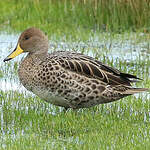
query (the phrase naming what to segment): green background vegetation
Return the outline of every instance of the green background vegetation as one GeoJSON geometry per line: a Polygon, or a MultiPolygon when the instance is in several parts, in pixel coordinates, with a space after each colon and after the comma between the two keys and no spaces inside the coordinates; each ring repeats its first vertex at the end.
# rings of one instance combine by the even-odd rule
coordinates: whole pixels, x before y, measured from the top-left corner
{"type": "Polygon", "coordinates": [[[0,24],[1,30],[17,31],[21,31],[31,26],[39,27],[49,33],[49,35],[54,33],[58,35],[71,34],[77,34],[74,36],[85,34],[84,32],[99,31],[107,31],[118,32],[118,33],[126,31],[134,31],[141,30],[145,32],[150,32],[150,0],[42,0],[10,0],[6,0],[4,1],[0,1],[0,24]]]}
{"type": "MultiPolygon", "coordinates": [[[[149,45],[150,37],[150,0],[0,0],[0,27],[1,33],[5,32],[10,33],[19,33],[29,27],[34,26],[41,29],[49,35],[49,38],[54,45],[54,50],[61,48],[61,50],[67,50],[62,46],[58,44],[61,42],[68,43],[71,49],[88,55],[92,50],[92,56],[111,66],[114,66],[124,72],[132,73],[143,79],[143,81],[135,84],[138,87],[150,88],[150,43],[149,45]],[[123,43],[126,41],[130,41],[131,56],[134,50],[134,46],[139,44],[141,48],[136,59],[127,60],[122,57],[116,59],[115,54],[109,58],[113,43],[123,43]],[[91,46],[92,39],[97,38],[103,41],[102,48],[95,46],[91,46]],[[73,46],[74,42],[79,43],[78,46],[73,46]],[[145,41],[146,45],[142,46],[145,41]]],[[[148,93],[127,97],[122,100],[107,104],[100,105],[92,108],[75,111],[70,110],[65,114],[61,108],[52,105],[45,102],[28,92],[19,92],[11,89],[7,91],[0,90],[0,150],[45,150],[49,149],[76,150],[117,150],[128,149],[132,150],[150,149],[150,112],[149,95],[148,93]]],[[[9,81],[12,85],[16,82],[18,82],[17,71],[19,63],[16,59],[7,63],[0,63],[0,81],[9,81]]],[[[8,52],[13,48],[7,47],[8,52]]],[[[0,60],[4,59],[1,55],[0,60]]],[[[0,46],[0,51],[3,49],[0,46]]]]}

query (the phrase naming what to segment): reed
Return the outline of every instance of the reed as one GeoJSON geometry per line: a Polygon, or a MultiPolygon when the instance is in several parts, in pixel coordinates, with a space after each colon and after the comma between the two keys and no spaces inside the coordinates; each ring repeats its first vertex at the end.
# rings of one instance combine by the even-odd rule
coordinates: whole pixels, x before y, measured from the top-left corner
{"type": "Polygon", "coordinates": [[[42,1],[38,0],[19,0],[21,1],[15,0],[13,1],[9,0],[4,1],[0,1],[0,11],[1,15],[0,20],[0,24],[1,30],[7,30],[11,31],[12,28],[15,31],[21,31],[31,26],[35,26],[44,29],[47,33],[51,34],[55,33],[61,35],[65,35],[65,36],[78,34],[80,36],[86,36],[84,32],[88,33],[92,31],[95,32],[103,32],[107,31],[112,32],[116,32],[118,33],[126,31],[137,31],[139,30],[145,32],[149,32],[150,20],[150,4],[149,0],[88,0],[64,0],[60,1],[50,0],[46,0],[42,1]]]}

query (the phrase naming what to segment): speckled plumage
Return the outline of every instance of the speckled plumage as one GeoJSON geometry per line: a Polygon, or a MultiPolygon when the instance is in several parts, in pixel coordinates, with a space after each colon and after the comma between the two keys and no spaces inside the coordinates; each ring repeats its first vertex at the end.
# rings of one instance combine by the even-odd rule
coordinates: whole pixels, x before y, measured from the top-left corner
{"type": "Polygon", "coordinates": [[[91,107],[99,104],[111,102],[122,98],[129,95],[147,90],[143,88],[132,88],[130,83],[134,81],[130,79],[134,79],[139,80],[136,76],[128,74],[122,73],[118,70],[110,67],[98,61],[91,57],[78,53],[66,51],[60,51],[49,54],[47,53],[48,49],[48,40],[44,33],[39,30],[35,28],[29,28],[21,34],[18,43],[25,52],[29,52],[27,56],[21,63],[18,72],[20,80],[24,87],[46,101],[51,103],[55,105],[61,106],[67,108],[75,108],[73,109],[91,107]],[[29,43],[26,43],[28,39],[29,43]]]}

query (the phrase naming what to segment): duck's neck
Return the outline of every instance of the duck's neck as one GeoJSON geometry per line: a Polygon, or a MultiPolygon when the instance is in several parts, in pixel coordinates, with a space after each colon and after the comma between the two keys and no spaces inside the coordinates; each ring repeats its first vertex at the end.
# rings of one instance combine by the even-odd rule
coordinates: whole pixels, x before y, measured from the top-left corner
{"type": "Polygon", "coordinates": [[[34,61],[36,59],[37,61],[37,59],[41,61],[44,61],[42,60],[46,59],[47,55],[47,52],[43,52],[45,53],[30,53],[29,52],[28,57],[31,57],[34,61]]]}

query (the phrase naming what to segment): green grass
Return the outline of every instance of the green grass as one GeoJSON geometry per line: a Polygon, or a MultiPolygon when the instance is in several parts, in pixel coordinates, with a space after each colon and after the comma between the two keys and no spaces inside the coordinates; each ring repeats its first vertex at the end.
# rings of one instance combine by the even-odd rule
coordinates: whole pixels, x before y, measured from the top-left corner
{"type": "MultiPolygon", "coordinates": [[[[149,129],[149,101],[142,102],[142,98],[137,99],[133,97],[126,98],[126,100],[119,102],[119,101],[112,104],[102,105],[94,108],[81,110],[77,112],[71,110],[66,113],[60,112],[60,110],[53,108],[45,102],[41,102],[37,97],[34,98],[31,96],[26,97],[25,95],[14,92],[12,96],[12,92],[5,93],[1,92],[2,96],[9,96],[9,99],[5,100],[5,105],[4,103],[2,109],[3,115],[3,129],[0,133],[4,135],[0,137],[1,149],[41,149],[97,149],[143,149],[141,148],[148,149],[150,148],[149,138],[150,140],[149,129]]],[[[0,101],[4,102],[4,100],[0,101]]]]}
{"type": "MultiPolygon", "coordinates": [[[[14,150],[21,149],[25,150],[58,149],[77,150],[81,149],[85,150],[89,149],[93,150],[102,149],[102,150],[109,149],[116,149],[114,150],[127,149],[150,149],[150,124],[150,115],[149,111],[150,109],[148,93],[138,95],[138,97],[130,96],[122,100],[107,104],[100,105],[89,109],[81,109],[77,111],[70,110],[65,113],[60,108],[47,103],[37,97],[25,92],[18,93],[20,92],[9,90],[11,91],[0,91],[0,117],[1,115],[0,123],[1,127],[0,134],[0,149],[14,150]]],[[[138,57],[135,62],[131,60],[129,64],[125,60],[117,59],[110,59],[103,56],[101,56],[101,60],[107,64],[115,66],[125,72],[134,73],[145,80],[136,84],[139,87],[149,87],[150,83],[149,76],[149,58],[147,55],[144,60],[138,57]]],[[[5,77],[17,82],[16,73],[18,66],[15,62],[10,62],[3,66],[2,69],[5,77]]]]}
{"type": "MultiPolygon", "coordinates": [[[[134,96],[130,96],[118,101],[108,104],[101,105],[87,109],[81,109],[77,111],[70,110],[64,113],[60,107],[54,106],[43,101],[39,98],[25,91],[21,92],[13,89],[16,82],[19,90],[22,86],[18,84],[18,78],[17,71],[19,63],[17,58],[7,63],[2,62],[4,55],[8,55],[3,51],[1,45],[0,48],[2,54],[0,57],[0,83],[4,81],[11,84],[9,90],[0,89],[0,150],[45,150],[49,149],[76,150],[123,150],[129,149],[132,150],[150,149],[150,114],[149,93],[145,93],[134,96]]],[[[82,1],[76,0],[66,0],[62,1],[50,0],[6,0],[0,2],[0,30],[6,32],[13,32],[17,33],[31,26],[39,27],[49,35],[51,50],[64,50],[68,49],[77,51],[91,56],[111,66],[115,67],[124,72],[134,74],[143,79],[143,81],[136,83],[136,87],[141,87],[150,88],[150,47],[149,45],[150,35],[144,32],[149,32],[150,20],[150,5],[149,1],[143,0],[124,0],[120,1],[104,0],[94,1],[86,0],[82,1]]],[[[14,49],[9,45],[6,40],[6,50],[14,49]]]]}
{"type": "Polygon", "coordinates": [[[75,1],[73,0],[64,0],[60,1],[52,0],[46,0],[42,1],[38,0],[6,0],[4,1],[0,1],[0,15],[1,13],[0,22],[0,30],[9,31],[21,31],[29,27],[34,26],[39,27],[50,35],[56,34],[56,36],[65,36],[69,38],[74,38],[76,39],[80,37],[86,40],[87,34],[91,34],[91,32],[105,32],[111,31],[117,33],[128,31],[137,31],[150,32],[150,20],[147,18],[150,18],[150,5],[149,1],[143,0],[121,0],[123,1],[117,0],[92,0],[94,1],[88,0],[75,1]]]}

